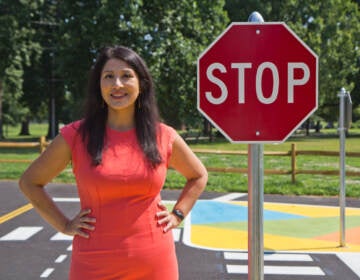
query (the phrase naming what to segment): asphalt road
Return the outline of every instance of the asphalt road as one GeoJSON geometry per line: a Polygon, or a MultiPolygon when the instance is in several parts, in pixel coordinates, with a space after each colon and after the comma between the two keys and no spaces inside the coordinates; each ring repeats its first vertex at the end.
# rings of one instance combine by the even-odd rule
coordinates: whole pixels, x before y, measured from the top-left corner
{"type": "MultiPolygon", "coordinates": [[[[19,191],[15,182],[2,181],[0,185],[0,280],[16,280],[51,279],[62,280],[67,279],[67,275],[71,256],[71,239],[58,233],[44,222],[33,209],[27,208],[28,203],[19,191]]],[[[336,253],[320,253],[299,252],[290,254],[282,253],[265,255],[265,280],[358,280],[360,277],[354,273],[355,268],[346,263],[336,253]],[[284,274],[283,267],[290,267],[290,272],[284,274]]],[[[183,243],[183,229],[174,232],[179,263],[180,279],[187,280],[206,279],[247,279],[247,273],[238,268],[246,268],[247,262],[246,255],[234,251],[208,250],[190,247],[183,243]]],[[[56,200],[59,206],[67,215],[71,216],[78,212],[79,207],[77,196],[76,187],[72,185],[51,184],[47,188],[52,197],[56,200]]],[[[337,199],[326,199],[314,197],[299,197],[265,196],[265,201],[296,203],[306,203],[326,205],[337,205],[337,199]]],[[[180,195],[178,191],[165,191],[161,192],[164,200],[175,200],[180,195]]],[[[214,199],[227,194],[205,192],[200,199],[214,199]]],[[[360,202],[356,200],[348,200],[347,205],[351,207],[360,207],[360,202]]],[[[247,196],[241,196],[240,200],[246,200],[247,196]]]]}

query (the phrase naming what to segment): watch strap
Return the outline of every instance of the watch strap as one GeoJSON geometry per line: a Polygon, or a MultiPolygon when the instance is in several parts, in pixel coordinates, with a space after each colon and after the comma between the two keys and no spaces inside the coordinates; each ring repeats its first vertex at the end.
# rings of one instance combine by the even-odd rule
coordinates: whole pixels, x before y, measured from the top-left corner
{"type": "Polygon", "coordinates": [[[172,212],[177,218],[179,218],[180,221],[184,220],[185,217],[182,211],[178,209],[173,209],[172,212]]]}

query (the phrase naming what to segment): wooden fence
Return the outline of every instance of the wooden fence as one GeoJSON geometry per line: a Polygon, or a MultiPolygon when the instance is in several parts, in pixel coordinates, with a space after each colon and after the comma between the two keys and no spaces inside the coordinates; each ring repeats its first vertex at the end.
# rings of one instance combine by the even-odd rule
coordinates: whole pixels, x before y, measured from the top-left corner
{"type": "MultiPolygon", "coordinates": [[[[287,175],[291,175],[291,179],[294,184],[297,174],[304,174],[335,175],[339,175],[339,170],[312,170],[298,169],[296,162],[297,156],[303,155],[304,156],[330,156],[339,157],[339,152],[333,151],[322,151],[300,150],[296,150],[296,144],[292,143],[290,151],[282,152],[273,151],[269,152],[264,151],[264,156],[284,156],[291,157],[291,165],[289,170],[269,169],[264,169],[264,174],[287,175]]],[[[246,151],[227,151],[199,149],[193,149],[194,152],[198,154],[208,154],[231,155],[240,155],[247,156],[248,152],[246,151]]],[[[227,168],[219,167],[207,167],[208,172],[219,172],[242,173],[247,173],[249,169],[245,168],[225,167],[227,168]]],[[[346,157],[360,157],[360,152],[346,152],[346,157]]],[[[346,171],[346,176],[360,176],[360,172],[354,171],[346,171]]]]}
{"type": "MultiPolygon", "coordinates": [[[[0,142],[0,148],[13,148],[17,149],[26,148],[37,148],[39,149],[39,153],[42,153],[46,148],[49,144],[51,142],[47,142],[45,136],[41,136],[38,142],[0,142]]],[[[32,162],[32,160],[26,159],[1,159],[0,157],[0,163],[17,163],[15,162],[24,163],[28,163],[32,162]]]]}
{"type": "MultiPolygon", "coordinates": [[[[298,169],[296,162],[297,156],[330,156],[339,157],[339,152],[333,151],[322,151],[300,150],[296,150],[296,144],[292,143],[290,151],[280,152],[273,151],[269,152],[265,151],[263,156],[280,156],[291,157],[290,169],[286,170],[272,169],[264,169],[264,174],[290,175],[293,183],[295,182],[297,174],[304,174],[335,175],[339,175],[339,170],[312,170],[298,169]]],[[[0,148],[34,148],[38,147],[40,154],[44,151],[49,144],[44,137],[40,137],[39,142],[17,143],[19,142],[0,142],[0,148]]],[[[193,149],[194,152],[198,154],[207,154],[228,155],[240,155],[247,156],[248,151],[225,151],[217,150],[197,149],[193,149]]],[[[247,168],[225,167],[207,167],[208,172],[239,173],[246,173],[248,172],[247,168]]],[[[19,159],[0,159],[0,163],[9,162],[30,162],[33,160],[19,159]]],[[[360,152],[346,152],[346,157],[360,157],[360,152]]],[[[360,176],[360,172],[356,171],[346,171],[346,176],[360,176]]]]}

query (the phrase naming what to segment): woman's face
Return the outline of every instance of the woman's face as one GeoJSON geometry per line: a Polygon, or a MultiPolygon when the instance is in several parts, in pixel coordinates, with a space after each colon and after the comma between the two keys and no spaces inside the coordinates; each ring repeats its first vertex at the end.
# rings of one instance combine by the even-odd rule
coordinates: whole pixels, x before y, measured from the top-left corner
{"type": "Polygon", "coordinates": [[[109,110],[113,110],[117,111],[131,108],[135,108],[135,102],[138,97],[140,93],[140,85],[138,77],[136,73],[125,61],[118,59],[112,58],[107,61],[102,70],[101,75],[100,87],[102,96],[105,102],[108,106],[109,110]]]}

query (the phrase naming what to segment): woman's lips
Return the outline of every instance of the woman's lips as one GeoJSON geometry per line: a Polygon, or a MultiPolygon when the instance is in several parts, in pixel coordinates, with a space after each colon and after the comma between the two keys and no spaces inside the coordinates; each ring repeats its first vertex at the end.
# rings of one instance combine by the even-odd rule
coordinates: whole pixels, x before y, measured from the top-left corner
{"type": "Polygon", "coordinates": [[[125,93],[115,92],[110,94],[111,97],[116,99],[120,99],[126,96],[127,94],[125,93]]]}

